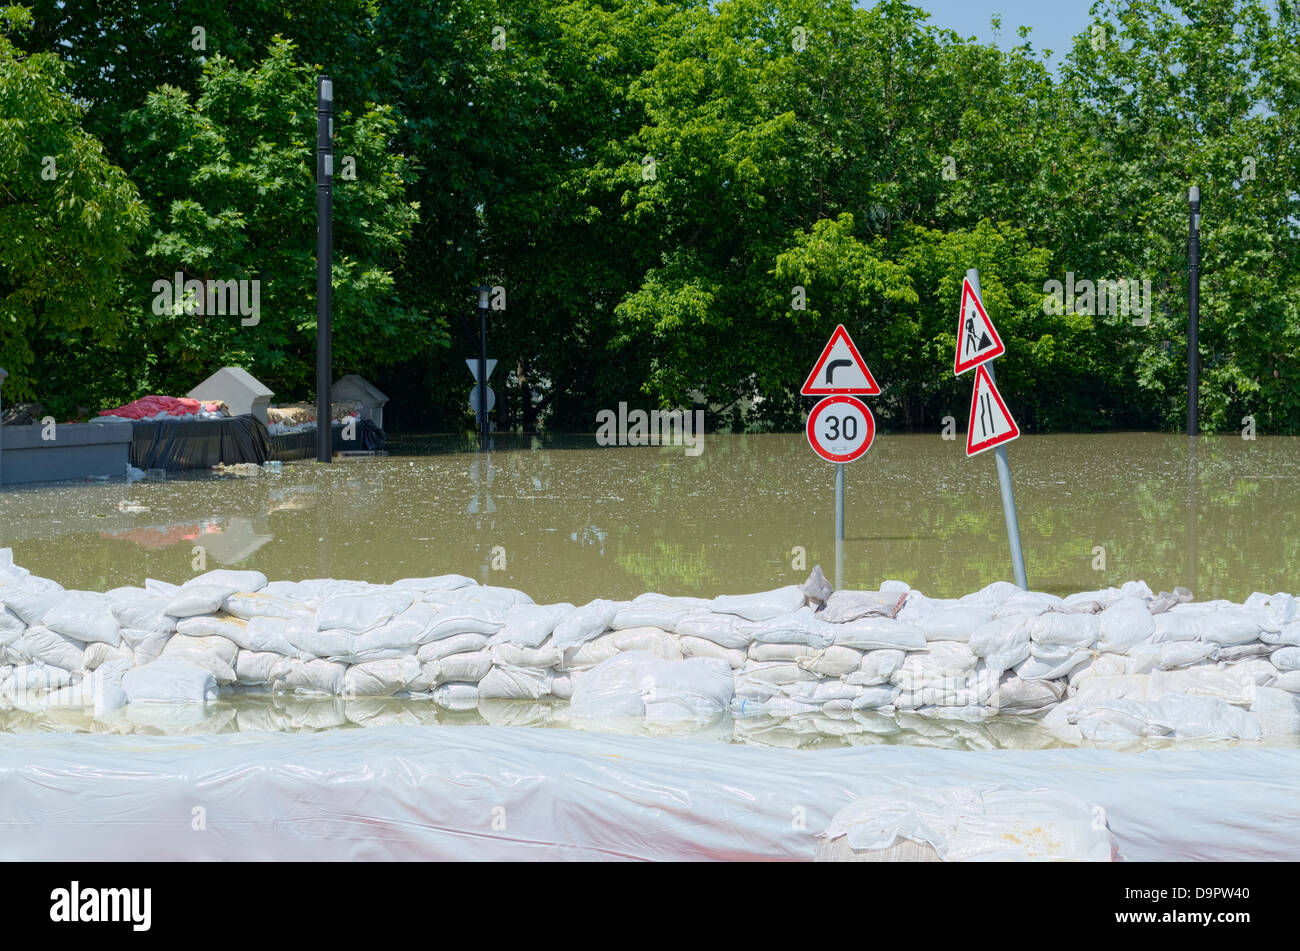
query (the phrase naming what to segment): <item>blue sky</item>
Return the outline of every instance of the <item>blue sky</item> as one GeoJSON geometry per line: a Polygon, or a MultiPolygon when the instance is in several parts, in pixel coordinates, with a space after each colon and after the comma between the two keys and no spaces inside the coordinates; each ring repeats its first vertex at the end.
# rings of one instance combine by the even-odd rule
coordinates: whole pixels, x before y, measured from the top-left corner
{"type": "MultiPolygon", "coordinates": [[[[908,0],[911,4],[928,11],[933,25],[953,30],[963,37],[974,36],[983,43],[995,43],[1004,50],[1020,43],[1016,28],[1023,25],[1032,27],[1031,40],[1035,50],[1051,49],[1054,53],[1049,63],[1054,74],[1072,45],[1072,36],[1087,28],[1091,20],[1089,13],[1093,0],[908,0]],[[1002,23],[1000,33],[995,36],[990,22],[994,15],[1001,15],[1002,23]]],[[[859,5],[869,7],[874,4],[870,0],[858,0],[859,5]]]]}

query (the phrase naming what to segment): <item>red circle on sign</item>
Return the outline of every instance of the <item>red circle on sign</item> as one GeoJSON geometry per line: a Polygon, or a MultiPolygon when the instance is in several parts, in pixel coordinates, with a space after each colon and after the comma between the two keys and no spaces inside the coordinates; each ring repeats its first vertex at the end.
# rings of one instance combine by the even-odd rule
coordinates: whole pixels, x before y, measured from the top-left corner
{"type": "Polygon", "coordinates": [[[874,417],[868,407],[855,397],[847,395],[835,395],[822,400],[811,410],[806,425],[806,434],[812,448],[820,457],[835,463],[851,462],[862,456],[870,447],[874,439],[875,429],[874,417]]]}

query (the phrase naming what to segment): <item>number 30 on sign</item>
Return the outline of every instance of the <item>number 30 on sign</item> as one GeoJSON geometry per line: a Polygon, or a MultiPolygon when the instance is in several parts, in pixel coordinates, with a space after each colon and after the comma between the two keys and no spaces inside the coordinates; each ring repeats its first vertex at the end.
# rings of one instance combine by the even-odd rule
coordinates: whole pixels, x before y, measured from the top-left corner
{"type": "Polygon", "coordinates": [[[865,404],[851,395],[835,395],[822,400],[814,408],[807,419],[806,432],[810,445],[817,454],[830,462],[843,463],[854,461],[863,455],[871,446],[875,433],[874,417],[865,404]]]}

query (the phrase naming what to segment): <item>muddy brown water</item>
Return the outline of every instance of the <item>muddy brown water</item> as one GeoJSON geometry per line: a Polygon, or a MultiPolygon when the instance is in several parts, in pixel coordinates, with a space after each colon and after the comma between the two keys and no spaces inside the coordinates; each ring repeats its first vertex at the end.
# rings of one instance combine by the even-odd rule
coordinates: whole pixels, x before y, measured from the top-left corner
{"type": "MultiPolygon", "coordinates": [[[[802,435],[707,436],[698,457],[679,447],[596,447],[591,439],[500,439],[492,453],[450,452],[461,440],[397,438],[393,448],[430,452],[319,465],[310,461],[248,476],[190,475],[165,481],[85,483],[7,489],[0,493],[0,546],[12,547],[18,564],[71,588],[102,590],[152,577],[180,583],[195,574],[195,565],[259,569],[272,579],[335,577],[379,582],[451,572],[522,589],[539,602],[629,598],[646,591],[702,596],[753,591],[803,580],[817,562],[834,577],[833,466],[815,457],[802,435]]],[[[1030,587],[1062,595],[1142,578],[1157,590],[1185,584],[1199,598],[1243,599],[1254,590],[1300,592],[1300,438],[1185,437],[1153,434],[1025,436],[1009,447],[1030,587]]],[[[1012,575],[992,453],[966,460],[962,443],[931,435],[886,435],[847,470],[845,586],[873,588],[886,579],[901,579],[933,596],[958,596],[1012,575]]]]}

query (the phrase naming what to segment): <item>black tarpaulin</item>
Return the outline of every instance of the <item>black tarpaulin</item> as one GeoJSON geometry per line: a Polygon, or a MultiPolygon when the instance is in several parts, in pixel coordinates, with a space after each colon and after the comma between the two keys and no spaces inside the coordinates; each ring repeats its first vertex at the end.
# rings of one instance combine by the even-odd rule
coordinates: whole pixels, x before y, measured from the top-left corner
{"type": "Polygon", "coordinates": [[[141,469],[157,468],[173,470],[210,468],[219,464],[232,465],[244,463],[262,464],[271,458],[271,442],[265,426],[252,415],[215,419],[184,419],[134,422],[130,458],[131,464],[141,469]]]}

